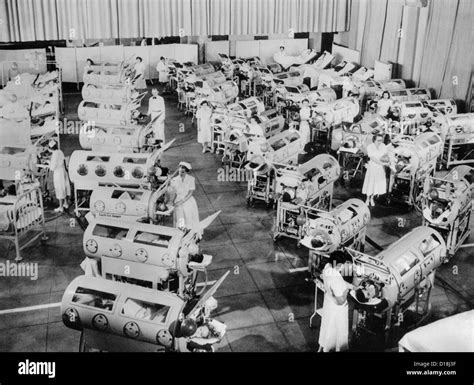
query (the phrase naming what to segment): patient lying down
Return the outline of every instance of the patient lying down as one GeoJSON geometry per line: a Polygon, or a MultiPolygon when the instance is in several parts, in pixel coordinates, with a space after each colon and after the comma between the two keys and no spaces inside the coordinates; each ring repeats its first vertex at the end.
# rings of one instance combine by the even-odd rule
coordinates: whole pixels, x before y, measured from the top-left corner
{"type": "Polygon", "coordinates": [[[355,290],[351,291],[351,295],[360,303],[368,305],[377,305],[383,301],[379,298],[379,291],[372,280],[366,280],[368,281],[363,281],[361,285],[355,290]]]}

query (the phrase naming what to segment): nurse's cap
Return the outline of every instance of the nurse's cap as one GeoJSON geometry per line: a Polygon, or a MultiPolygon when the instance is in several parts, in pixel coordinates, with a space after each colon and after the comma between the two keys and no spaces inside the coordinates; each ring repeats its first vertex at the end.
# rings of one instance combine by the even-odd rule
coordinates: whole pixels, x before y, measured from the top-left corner
{"type": "Polygon", "coordinates": [[[178,166],[183,166],[189,170],[193,169],[192,168],[191,164],[187,162],[181,161],[178,166]]]}

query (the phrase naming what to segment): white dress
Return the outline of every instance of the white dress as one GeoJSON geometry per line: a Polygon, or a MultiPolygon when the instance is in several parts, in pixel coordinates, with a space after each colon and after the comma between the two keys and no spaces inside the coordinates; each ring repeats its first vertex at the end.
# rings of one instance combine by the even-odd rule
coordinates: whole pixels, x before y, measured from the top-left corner
{"type": "Polygon", "coordinates": [[[385,170],[384,166],[381,165],[372,160],[375,159],[379,160],[383,157],[387,157],[388,153],[385,144],[381,143],[377,149],[376,145],[372,143],[367,146],[368,155],[370,159],[367,165],[367,169],[362,190],[362,193],[366,195],[382,195],[386,193],[387,187],[385,170]]]}
{"type": "Polygon", "coordinates": [[[305,145],[311,141],[311,132],[309,124],[309,120],[311,116],[311,109],[308,107],[302,107],[300,110],[300,120],[301,118],[299,129],[301,145],[301,150],[304,150],[305,145]]]}
{"type": "Polygon", "coordinates": [[[202,107],[198,109],[196,113],[196,117],[198,120],[198,126],[197,141],[202,144],[211,142],[211,123],[212,109],[206,106],[207,107],[202,107]]]}
{"type": "MultiPolygon", "coordinates": [[[[198,207],[195,199],[192,195],[187,200],[175,207],[174,212],[174,222],[176,227],[185,227],[189,229],[195,227],[199,224],[199,216],[198,207]]],[[[195,191],[195,178],[189,175],[185,175],[184,179],[178,175],[172,179],[170,185],[176,190],[176,201],[180,201],[191,191],[195,191]]]]}
{"type": "Polygon", "coordinates": [[[152,96],[149,100],[148,113],[150,115],[152,120],[156,117],[158,117],[153,124],[153,130],[155,139],[162,140],[165,144],[165,129],[164,125],[165,117],[165,106],[164,99],[160,96],[155,96],[157,97],[152,96]]]}
{"type": "Polygon", "coordinates": [[[161,61],[159,61],[156,67],[156,69],[159,75],[159,81],[160,83],[164,83],[168,81],[168,69],[165,63],[161,61]]]}
{"type": "Polygon", "coordinates": [[[146,88],[146,84],[144,76],[145,76],[145,66],[143,62],[139,62],[134,65],[135,75],[136,79],[134,84],[136,89],[144,89],[146,88]]]}
{"type": "Polygon", "coordinates": [[[381,99],[377,102],[377,106],[378,112],[381,116],[386,116],[388,113],[389,107],[390,109],[393,105],[393,101],[390,99],[381,99]]]}
{"type": "Polygon", "coordinates": [[[349,321],[348,306],[347,301],[342,305],[338,305],[334,296],[341,297],[348,286],[343,279],[340,273],[329,264],[326,264],[322,274],[325,290],[324,301],[322,311],[321,327],[319,337],[319,345],[323,348],[323,352],[347,350],[348,346],[348,335],[349,321]]]}
{"type": "Polygon", "coordinates": [[[56,197],[58,199],[65,199],[66,197],[71,195],[70,186],[64,162],[65,158],[63,152],[60,150],[53,151],[49,167],[52,172],[53,170],[53,181],[56,197]]]}

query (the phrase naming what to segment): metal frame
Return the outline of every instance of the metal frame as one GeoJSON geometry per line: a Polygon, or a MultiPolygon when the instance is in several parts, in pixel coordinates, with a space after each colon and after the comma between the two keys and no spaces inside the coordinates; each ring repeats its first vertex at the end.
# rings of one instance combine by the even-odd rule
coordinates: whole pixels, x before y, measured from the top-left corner
{"type": "Polygon", "coordinates": [[[46,234],[43,203],[41,190],[37,187],[36,187],[17,196],[17,198],[12,211],[7,214],[13,227],[13,231],[0,232],[0,240],[6,240],[11,242],[15,245],[16,255],[15,261],[21,261],[22,259],[20,251],[34,242],[41,237],[41,241],[45,241],[48,239],[46,234]],[[25,204],[33,204],[40,209],[40,214],[38,218],[35,218],[36,214],[36,209],[34,213],[28,212],[24,213],[24,208],[25,204]],[[35,231],[38,226],[40,227],[40,231],[35,231]]]}

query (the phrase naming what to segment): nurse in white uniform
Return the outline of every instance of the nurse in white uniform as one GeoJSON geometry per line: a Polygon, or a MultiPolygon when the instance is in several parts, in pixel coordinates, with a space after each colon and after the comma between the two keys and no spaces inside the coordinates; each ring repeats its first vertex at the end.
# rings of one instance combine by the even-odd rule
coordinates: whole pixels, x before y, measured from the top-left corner
{"type": "Polygon", "coordinates": [[[159,75],[159,84],[161,85],[165,84],[168,80],[168,68],[166,64],[165,63],[165,58],[163,57],[161,57],[156,67],[156,69],[159,75]]]}
{"type": "Polygon", "coordinates": [[[377,110],[378,114],[384,117],[388,115],[389,111],[393,106],[393,102],[388,91],[384,91],[382,95],[382,99],[380,99],[377,103],[377,110]]]}
{"type": "Polygon", "coordinates": [[[179,164],[178,175],[171,180],[170,186],[174,188],[176,195],[173,204],[175,208],[174,211],[174,222],[176,227],[179,228],[191,229],[199,224],[199,215],[197,203],[193,196],[192,196],[195,190],[195,181],[194,177],[190,176],[189,172],[192,168],[190,164],[186,162],[180,162],[179,164]]]}
{"type": "Polygon", "coordinates": [[[145,75],[145,66],[143,62],[141,57],[136,57],[136,62],[134,66],[135,75],[134,80],[134,84],[136,89],[144,89],[146,88],[145,75]]]}
{"type": "Polygon", "coordinates": [[[304,149],[307,143],[311,142],[311,133],[309,123],[311,116],[311,110],[309,106],[309,102],[306,98],[302,102],[302,106],[300,110],[300,122],[299,131],[300,135],[301,147],[300,153],[302,154],[306,153],[304,149]]]}
{"type": "Polygon", "coordinates": [[[56,212],[62,212],[64,208],[66,211],[69,207],[66,198],[71,195],[70,185],[67,173],[65,166],[65,157],[63,152],[59,149],[56,141],[51,140],[49,144],[52,151],[52,156],[49,164],[49,168],[53,173],[53,183],[56,197],[59,201],[59,207],[54,210],[56,212]]]}
{"type": "Polygon", "coordinates": [[[165,129],[164,125],[165,117],[165,103],[163,97],[160,96],[157,89],[153,87],[152,92],[152,97],[149,98],[148,114],[152,120],[156,118],[153,124],[153,130],[155,139],[161,140],[163,145],[165,142],[165,129]]]}
{"type": "Polygon", "coordinates": [[[368,163],[362,191],[363,194],[367,195],[366,205],[375,206],[374,195],[384,195],[387,191],[386,177],[385,170],[385,166],[389,166],[389,157],[387,148],[383,142],[384,137],[380,134],[375,134],[372,139],[373,142],[367,146],[367,152],[370,159],[368,163]]]}
{"type": "Polygon", "coordinates": [[[212,110],[207,101],[203,101],[200,106],[196,113],[198,134],[197,132],[197,141],[201,144],[203,148],[202,152],[204,153],[208,151],[210,147],[211,139],[211,122],[212,110]]]}
{"type": "Polygon", "coordinates": [[[325,290],[324,301],[322,311],[321,327],[319,335],[319,352],[342,351],[348,349],[348,339],[349,319],[347,297],[348,292],[354,287],[345,281],[340,273],[344,274],[345,268],[350,267],[350,263],[344,263],[344,259],[337,257],[333,257],[324,267],[322,274],[325,290]]]}

